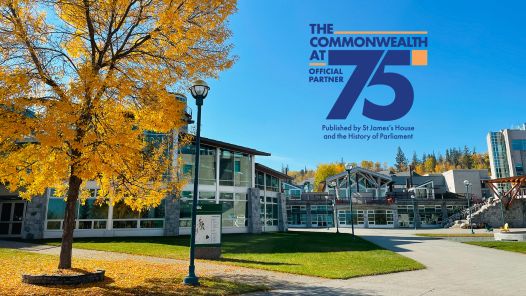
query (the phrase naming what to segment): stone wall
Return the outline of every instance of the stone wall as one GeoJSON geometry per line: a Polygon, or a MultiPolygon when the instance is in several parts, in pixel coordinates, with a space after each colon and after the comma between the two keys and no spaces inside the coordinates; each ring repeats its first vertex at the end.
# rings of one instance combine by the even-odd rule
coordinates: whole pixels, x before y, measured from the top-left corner
{"type": "Polygon", "coordinates": [[[281,193],[278,193],[278,200],[279,204],[278,209],[279,209],[278,224],[278,228],[280,232],[286,232],[288,229],[288,223],[286,207],[286,198],[285,194],[281,193]]]}
{"type": "Polygon", "coordinates": [[[172,196],[173,197],[167,197],[165,203],[165,223],[164,236],[174,236],[179,235],[179,230],[180,208],[180,201],[172,196]]]}
{"type": "Polygon", "coordinates": [[[473,214],[471,221],[478,224],[487,224],[495,228],[500,227],[504,225],[504,223],[508,223],[509,227],[526,227],[526,200],[520,199],[518,200],[514,200],[508,210],[504,205],[502,208],[500,202],[497,202],[473,214]]]}
{"type": "Polygon", "coordinates": [[[23,225],[22,232],[22,238],[27,239],[42,239],[43,237],[44,225],[45,221],[47,198],[44,196],[36,196],[31,199],[31,201],[26,202],[26,208],[23,225]]]}
{"type": "Polygon", "coordinates": [[[248,219],[248,233],[254,233],[258,234],[262,232],[262,225],[260,217],[261,213],[260,196],[260,188],[249,188],[247,193],[248,201],[247,217],[248,219]]]}

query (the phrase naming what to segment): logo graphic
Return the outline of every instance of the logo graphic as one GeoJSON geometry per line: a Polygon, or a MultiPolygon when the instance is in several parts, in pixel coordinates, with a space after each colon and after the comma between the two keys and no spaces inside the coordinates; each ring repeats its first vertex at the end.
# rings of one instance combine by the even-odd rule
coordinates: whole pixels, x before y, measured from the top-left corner
{"type": "Polygon", "coordinates": [[[327,119],[346,119],[358,100],[365,88],[381,85],[391,88],[395,94],[391,104],[383,105],[376,104],[374,98],[364,98],[362,114],[368,118],[380,121],[390,121],[400,119],[408,113],[413,105],[414,97],[413,85],[404,75],[394,72],[386,71],[385,66],[427,66],[427,48],[428,43],[426,31],[334,31],[332,24],[310,24],[311,35],[310,45],[313,49],[310,57],[309,82],[328,83],[343,82],[343,75],[342,66],[355,66],[354,70],[328,114],[327,119]]]}

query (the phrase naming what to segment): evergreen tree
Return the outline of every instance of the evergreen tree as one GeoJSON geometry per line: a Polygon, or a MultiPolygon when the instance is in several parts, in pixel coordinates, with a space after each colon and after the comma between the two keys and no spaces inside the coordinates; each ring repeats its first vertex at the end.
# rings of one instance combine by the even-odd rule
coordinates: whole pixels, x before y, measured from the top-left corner
{"type": "Polygon", "coordinates": [[[395,165],[396,169],[398,172],[405,171],[407,168],[407,159],[404,153],[400,147],[398,147],[396,156],[395,161],[395,165]]]}
{"type": "Polygon", "coordinates": [[[412,158],[411,165],[415,168],[420,162],[417,156],[416,152],[414,152],[412,158]]]}
{"type": "Polygon", "coordinates": [[[473,166],[473,162],[472,155],[468,147],[466,145],[462,154],[461,161],[461,165],[463,169],[471,169],[473,166]]]}

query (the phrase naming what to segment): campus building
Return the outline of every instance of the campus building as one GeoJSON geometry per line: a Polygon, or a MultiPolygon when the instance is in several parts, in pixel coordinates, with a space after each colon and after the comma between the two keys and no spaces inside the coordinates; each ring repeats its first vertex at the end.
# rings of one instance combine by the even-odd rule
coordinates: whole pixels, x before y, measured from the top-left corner
{"type": "Polygon", "coordinates": [[[525,175],[526,157],[526,123],[519,127],[512,129],[505,129],[495,132],[488,133],[487,138],[488,151],[491,169],[491,174],[494,179],[499,178],[504,178],[508,177],[521,176],[525,175]]]}
{"type": "Polygon", "coordinates": [[[327,178],[324,185],[325,192],[317,193],[304,193],[299,197],[289,197],[287,203],[287,215],[289,227],[334,227],[337,222],[339,227],[350,227],[353,223],[355,227],[374,228],[395,228],[414,227],[416,222],[416,227],[441,227],[451,216],[467,207],[466,191],[458,185],[467,179],[473,184],[471,197],[476,201],[481,201],[489,196],[488,190],[484,188],[483,181],[489,179],[487,171],[483,170],[453,170],[440,174],[420,175],[414,172],[403,172],[394,174],[375,172],[355,166],[350,172],[350,179],[348,173],[344,172],[327,178]],[[351,208],[349,196],[352,196],[353,209],[351,215],[351,208]]]}
{"type": "MultiPolygon", "coordinates": [[[[288,176],[256,162],[256,157],[271,156],[269,153],[246,147],[212,139],[201,137],[198,204],[214,203],[223,205],[222,228],[223,233],[258,233],[266,231],[285,231],[287,227],[286,223],[284,184],[290,181],[288,176]]],[[[91,180],[85,183],[86,188],[91,191],[91,195],[84,204],[77,203],[77,208],[75,237],[149,236],[168,236],[190,234],[194,175],[195,145],[191,143],[169,152],[178,154],[183,158],[181,171],[191,176],[179,196],[167,196],[158,207],[139,212],[134,212],[122,202],[111,205],[97,202],[98,191],[97,184],[91,180]]],[[[17,193],[9,192],[0,187],[0,237],[47,238],[60,238],[62,233],[65,205],[64,197],[55,197],[53,188],[47,189],[44,195],[35,197],[29,202],[20,199],[17,193]]],[[[153,138],[168,136],[163,134],[151,133],[146,136],[153,138]]],[[[184,96],[178,95],[178,99],[186,103],[184,96]]],[[[186,116],[191,117],[191,111],[187,111],[186,116]]],[[[188,130],[184,127],[180,133],[184,133],[188,130]]]]}

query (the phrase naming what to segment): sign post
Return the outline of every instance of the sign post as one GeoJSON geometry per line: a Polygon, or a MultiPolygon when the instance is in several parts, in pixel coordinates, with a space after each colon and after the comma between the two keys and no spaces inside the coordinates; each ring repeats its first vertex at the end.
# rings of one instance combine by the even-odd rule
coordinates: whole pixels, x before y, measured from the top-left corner
{"type": "Polygon", "coordinates": [[[196,247],[196,258],[203,259],[219,259],[221,255],[221,238],[222,204],[205,204],[203,205],[199,205],[197,209],[196,224],[196,235],[195,239],[196,247]]]}

